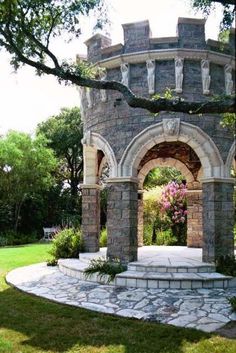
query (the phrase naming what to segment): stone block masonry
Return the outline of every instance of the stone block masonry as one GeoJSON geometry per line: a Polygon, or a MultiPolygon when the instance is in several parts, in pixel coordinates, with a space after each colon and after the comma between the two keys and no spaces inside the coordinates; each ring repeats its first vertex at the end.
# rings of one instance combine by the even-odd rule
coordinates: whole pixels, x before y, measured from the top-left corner
{"type": "Polygon", "coordinates": [[[100,222],[100,189],[97,187],[90,187],[83,184],[82,193],[82,230],[84,246],[86,252],[95,252],[99,251],[99,244],[100,222]]]}
{"type": "Polygon", "coordinates": [[[211,181],[208,182],[204,181],[203,186],[203,261],[209,262],[213,262],[221,256],[233,255],[234,248],[233,227],[234,218],[233,193],[233,189],[234,183],[226,180],[218,181],[211,181]]]}
{"type": "Polygon", "coordinates": [[[138,202],[137,183],[124,181],[122,182],[108,182],[108,193],[107,216],[108,246],[107,256],[111,259],[119,258],[124,263],[137,260],[137,218],[138,202]]]}
{"type": "Polygon", "coordinates": [[[201,190],[195,190],[191,191],[191,190],[187,192],[187,208],[188,212],[187,221],[187,246],[190,247],[202,247],[202,194],[201,190]]]}

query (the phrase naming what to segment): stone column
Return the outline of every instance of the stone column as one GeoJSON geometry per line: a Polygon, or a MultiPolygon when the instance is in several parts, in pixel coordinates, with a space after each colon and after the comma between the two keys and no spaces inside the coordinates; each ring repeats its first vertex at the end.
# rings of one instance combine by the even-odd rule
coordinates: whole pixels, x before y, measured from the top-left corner
{"type": "Polygon", "coordinates": [[[201,248],[202,246],[203,229],[202,228],[202,190],[188,190],[187,193],[187,209],[188,213],[187,218],[187,245],[188,247],[192,247],[201,248]]]}
{"type": "Polygon", "coordinates": [[[138,226],[137,224],[138,228],[137,232],[138,236],[138,246],[141,247],[143,246],[143,235],[144,227],[143,229],[144,224],[143,219],[143,206],[144,208],[143,201],[143,190],[138,190],[138,226]]]}
{"type": "Polygon", "coordinates": [[[89,185],[82,185],[82,232],[85,252],[95,252],[99,251],[99,244],[100,222],[100,191],[101,187],[98,185],[87,184],[89,185]]]}
{"type": "Polygon", "coordinates": [[[137,180],[133,178],[124,178],[114,178],[108,179],[108,193],[107,216],[108,246],[107,255],[109,259],[119,258],[124,263],[126,263],[137,260],[137,217],[138,203],[137,180]]]}
{"type": "Polygon", "coordinates": [[[234,222],[233,193],[234,184],[234,180],[230,178],[227,179],[219,178],[202,179],[203,201],[203,261],[208,262],[215,262],[220,256],[233,255],[234,251],[233,224],[234,222]]]}

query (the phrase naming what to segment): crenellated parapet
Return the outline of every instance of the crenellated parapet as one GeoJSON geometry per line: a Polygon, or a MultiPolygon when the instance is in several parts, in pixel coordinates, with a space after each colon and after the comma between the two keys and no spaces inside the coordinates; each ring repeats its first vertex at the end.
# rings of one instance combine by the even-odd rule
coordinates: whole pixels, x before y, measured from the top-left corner
{"type": "Polygon", "coordinates": [[[118,43],[120,44],[111,45],[111,41],[109,37],[106,37],[100,34],[97,34],[85,42],[88,48],[88,60],[95,62],[104,59],[110,58],[119,55],[147,51],[171,49],[190,49],[209,50],[230,55],[234,55],[235,51],[235,29],[230,30],[229,43],[224,44],[221,42],[209,39],[206,42],[205,37],[205,20],[201,19],[183,18],[178,18],[177,33],[175,37],[152,38],[148,20],[134,23],[123,24],[124,44],[118,43]]]}
{"type": "MultiPolygon", "coordinates": [[[[156,94],[163,95],[166,90],[170,89],[173,95],[189,101],[205,101],[219,95],[232,94],[235,89],[235,67],[234,46],[235,30],[230,31],[229,43],[225,44],[205,38],[205,19],[178,18],[177,33],[175,37],[157,38],[152,38],[148,21],[124,24],[123,28],[124,34],[124,43],[113,45],[110,38],[100,34],[95,35],[86,41],[88,50],[87,60],[98,65],[103,68],[100,79],[105,80],[116,80],[126,85],[137,95],[150,98],[156,94]]],[[[85,88],[81,90],[82,111],[85,132],[91,130],[104,136],[113,147],[118,160],[120,159],[125,148],[132,138],[145,128],[170,115],[166,112],[161,112],[157,117],[142,109],[134,109],[128,106],[121,94],[117,91],[92,89],[85,88]]],[[[198,116],[178,113],[178,117],[183,121],[196,125],[209,134],[216,144],[225,160],[232,143],[232,135],[230,131],[224,130],[220,125],[221,116],[204,115],[204,119],[198,116]]]]}

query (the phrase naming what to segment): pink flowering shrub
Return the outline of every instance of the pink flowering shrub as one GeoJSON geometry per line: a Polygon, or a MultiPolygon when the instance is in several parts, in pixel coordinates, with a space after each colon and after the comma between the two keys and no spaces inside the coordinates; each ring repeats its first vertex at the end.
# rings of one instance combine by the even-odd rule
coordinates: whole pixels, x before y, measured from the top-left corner
{"type": "Polygon", "coordinates": [[[161,205],[161,210],[162,212],[167,214],[171,219],[173,223],[185,223],[187,214],[186,205],[186,186],[182,183],[180,184],[176,182],[172,181],[165,186],[163,190],[160,203],[161,205]]]}
{"type": "MultiPolygon", "coordinates": [[[[164,188],[162,192],[160,204],[160,209],[163,216],[165,219],[166,217],[169,219],[170,225],[172,228],[173,235],[177,236],[178,238],[183,237],[186,232],[185,228],[186,228],[187,213],[186,206],[187,208],[186,199],[186,191],[187,191],[186,187],[183,183],[179,183],[172,181],[167,184],[164,188]]],[[[185,241],[181,241],[182,244],[185,241]]]]}

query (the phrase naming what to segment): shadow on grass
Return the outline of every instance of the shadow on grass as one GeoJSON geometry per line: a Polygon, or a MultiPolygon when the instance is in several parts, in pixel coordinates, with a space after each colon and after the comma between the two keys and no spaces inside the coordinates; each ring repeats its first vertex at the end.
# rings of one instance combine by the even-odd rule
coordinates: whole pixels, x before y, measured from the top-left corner
{"type": "Polygon", "coordinates": [[[50,301],[22,293],[15,289],[9,287],[0,293],[0,329],[8,329],[13,331],[17,342],[17,336],[25,335],[27,337],[22,344],[21,341],[20,351],[24,352],[23,346],[31,347],[33,352],[41,351],[60,352],[68,352],[73,346],[73,352],[81,352],[79,351],[90,353],[94,352],[135,353],[159,353],[163,352],[168,353],[182,353],[186,351],[186,347],[192,344],[196,344],[213,336],[212,335],[191,329],[184,329],[162,324],[151,323],[130,319],[125,319],[93,312],[50,302],[50,301]]]}

